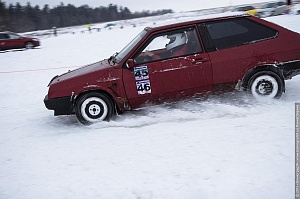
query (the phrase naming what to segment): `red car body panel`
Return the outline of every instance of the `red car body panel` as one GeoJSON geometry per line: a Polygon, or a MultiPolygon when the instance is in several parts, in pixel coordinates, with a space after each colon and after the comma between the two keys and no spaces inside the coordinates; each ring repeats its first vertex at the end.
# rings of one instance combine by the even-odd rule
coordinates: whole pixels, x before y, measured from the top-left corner
{"type": "Polygon", "coordinates": [[[300,73],[300,35],[277,25],[255,17],[247,15],[242,16],[232,16],[186,22],[182,23],[147,29],[147,33],[130,51],[119,63],[110,64],[108,60],[101,61],[78,69],[56,77],[51,80],[48,94],[44,101],[47,108],[55,111],[55,115],[73,114],[76,103],[76,99],[84,93],[92,91],[99,91],[108,94],[116,104],[119,110],[128,110],[137,108],[142,106],[146,103],[156,103],[160,102],[212,91],[216,88],[223,88],[222,85],[230,85],[234,87],[240,80],[246,85],[249,78],[255,69],[264,66],[270,66],[274,67],[280,71],[282,78],[287,79],[300,73]],[[197,25],[212,22],[216,22],[236,18],[246,18],[257,23],[270,28],[277,32],[274,37],[220,50],[209,51],[200,30],[197,25]],[[134,67],[126,67],[129,60],[133,59],[150,40],[154,36],[167,32],[185,28],[195,28],[203,52],[190,54],[185,56],[180,56],[169,59],[158,60],[134,65],[134,67]],[[136,70],[145,70],[145,80],[141,77],[135,77],[136,70]],[[145,89],[145,92],[139,92],[139,88],[145,89]]]}

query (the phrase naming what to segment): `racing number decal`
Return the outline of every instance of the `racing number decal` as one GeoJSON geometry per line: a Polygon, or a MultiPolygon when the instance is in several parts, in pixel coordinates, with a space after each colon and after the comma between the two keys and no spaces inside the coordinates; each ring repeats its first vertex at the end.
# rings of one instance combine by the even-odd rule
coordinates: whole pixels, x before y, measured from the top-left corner
{"type": "Polygon", "coordinates": [[[151,93],[151,89],[150,80],[145,80],[143,81],[137,81],[136,84],[137,91],[139,95],[142,94],[151,93]]]}
{"type": "Polygon", "coordinates": [[[134,68],[134,74],[136,82],[136,85],[137,91],[139,95],[149,93],[151,93],[151,87],[149,77],[148,67],[146,66],[139,66],[134,68]]]}
{"type": "Polygon", "coordinates": [[[137,81],[147,79],[149,79],[148,67],[146,66],[138,66],[140,67],[135,67],[134,70],[135,80],[137,81]]]}

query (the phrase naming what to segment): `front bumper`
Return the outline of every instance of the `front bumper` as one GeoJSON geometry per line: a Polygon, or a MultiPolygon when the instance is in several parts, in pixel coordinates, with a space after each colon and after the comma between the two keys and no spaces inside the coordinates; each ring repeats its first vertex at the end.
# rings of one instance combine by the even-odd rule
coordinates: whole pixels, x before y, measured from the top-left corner
{"type": "Polygon", "coordinates": [[[48,95],[46,95],[44,101],[44,103],[47,109],[52,110],[54,110],[54,114],[55,116],[60,115],[69,115],[74,114],[74,108],[73,101],[71,96],[64,97],[51,99],[48,98],[48,95]]]}

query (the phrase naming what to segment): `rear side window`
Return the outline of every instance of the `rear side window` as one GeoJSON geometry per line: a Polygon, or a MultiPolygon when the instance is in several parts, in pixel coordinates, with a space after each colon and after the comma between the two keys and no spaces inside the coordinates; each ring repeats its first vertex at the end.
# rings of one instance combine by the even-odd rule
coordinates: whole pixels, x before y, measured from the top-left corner
{"type": "Polygon", "coordinates": [[[219,50],[247,44],[261,41],[273,38],[277,36],[278,32],[275,30],[246,18],[236,18],[234,19],[226,19],[226,20],[210,22],[198,25],[199,29],[200,29],[200,33],[204,41],[204,44],[208,52],[219,50]],[[212,41],[207,41],[207,39],[210,40],[212,41]]]}
{"type": "Polygon", "coordinates": [[[0,34],[0,39],[5,39],[9,38],[7,34],[0,34]]]}

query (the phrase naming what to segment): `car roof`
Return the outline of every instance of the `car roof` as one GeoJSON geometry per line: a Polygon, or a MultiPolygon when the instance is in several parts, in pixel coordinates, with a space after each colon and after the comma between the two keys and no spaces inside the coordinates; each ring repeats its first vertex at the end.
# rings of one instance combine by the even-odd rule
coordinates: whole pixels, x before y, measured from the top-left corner
{"type": "Polygon", "coordinates": [[[4,32],[0,32],[0,34],[16,34],[16,33],[8,31],[2,31],[4,32]]]}
{"type": "Polygon", "coordinates": [[[197,23],[203,23],[201,22],[216,20],[233,18],[242,17],[250,17],[252,16],[244,12],[224,12],[226,13],[221,13],[215,14],[205,15],[193,17],[184,17],[176,18],[176,17],[166,22],[159,24],[154,25],[156,26],[147,27],[144,29],[149,30],[156,30],[170,28],[174,26],[182,26],[189,25],[197,23]]]}

